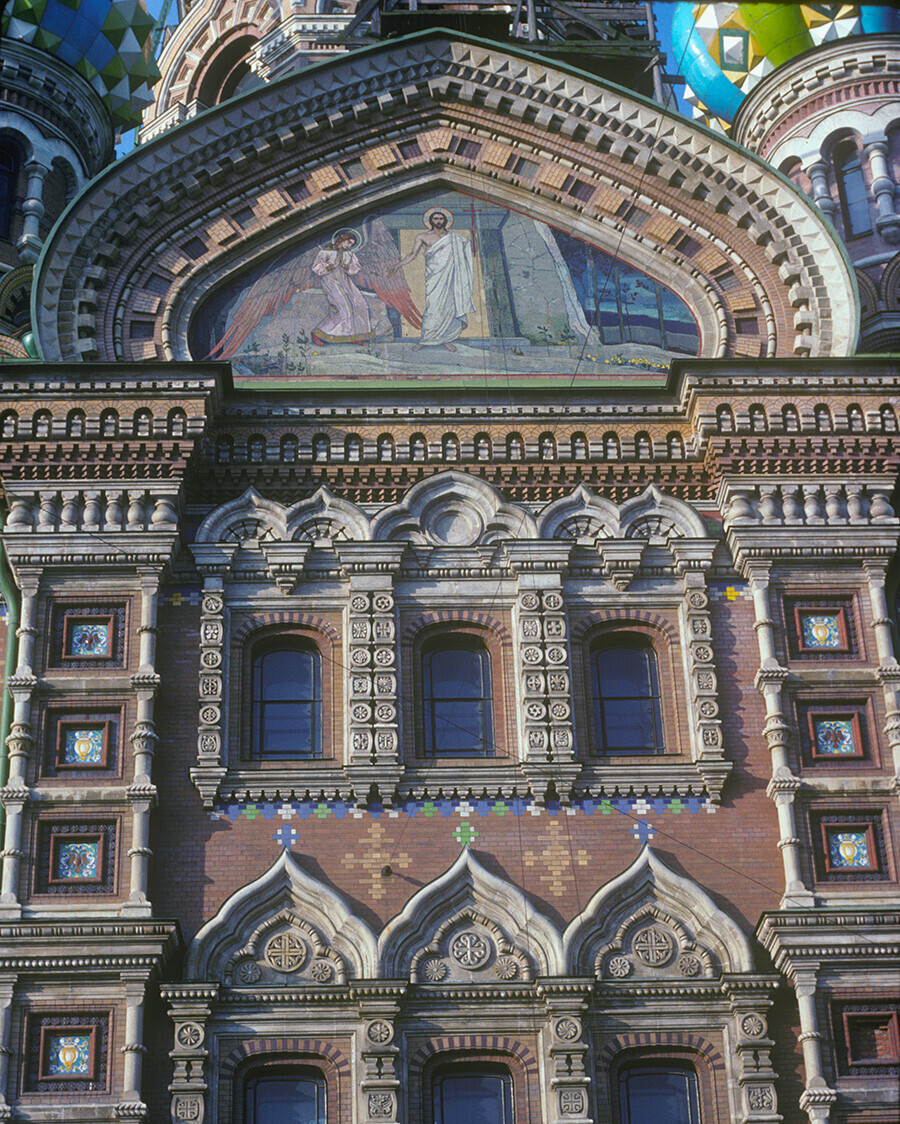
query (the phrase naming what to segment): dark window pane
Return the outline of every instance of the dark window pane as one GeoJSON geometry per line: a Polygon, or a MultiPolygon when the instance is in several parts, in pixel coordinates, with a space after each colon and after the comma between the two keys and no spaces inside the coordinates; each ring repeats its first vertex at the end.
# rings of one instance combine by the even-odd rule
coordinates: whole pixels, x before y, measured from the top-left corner
{"type": "Polygon", "coordinates": [[[492,737],[490,663],[488,653],[478,642],[458,641],[426,651],[423,657],[423,694],[426,754],[483,756],[490,753],[492,737]]]}
{"type": "Polygon", "coordinates": [[[689,1068],[628,1067],[620,1072],[619,1084],[622,1124],[699,1124],[699,1111],[696,1074],[689,1068]]]}
{"type": "Polygon", "coordinates": [[[317,651],[292,643],[265,650],[254,659],[253,673],[252,726],[252,753],[254,757],[271,758],[307,758],[320,756],[321,694],[320,660],[317,651]]]}
{"type": "Polygon", "coordinates": [[[635,643],[625,646],[595,648],[592,653],[595,731],[598,752],[660,752],[663,748],[661,709],[655,653],[649,646],[635,643]]]}
{"type": "Polygon", "coordinates": [[[248,1090],[248,1108],[249,1124],[325,1124],[324,1083],[320,1080],[287,1076],[259,1078],[248,1090]]]}
{"type": "Polygon", "coordinates": [[[434,1114],[435,1124],[512,1124],[512,1097],[511,1078],[504,1074],[470,1073],[437,1075],[434,1084],[434,1114]]]}

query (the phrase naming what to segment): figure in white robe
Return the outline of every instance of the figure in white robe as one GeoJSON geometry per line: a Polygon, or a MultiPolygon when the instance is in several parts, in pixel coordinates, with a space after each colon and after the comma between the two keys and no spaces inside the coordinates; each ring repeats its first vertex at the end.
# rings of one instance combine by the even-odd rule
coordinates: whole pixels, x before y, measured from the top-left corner
{"type": "Polygon", "coordinates": [[[331,312],[312,331],[312,341],[317,344],[353,343],[364,344],[372,339],[372,331],[368,304],[352,278],[361,272],[361,265],[353,248],[357,242],[355,236],[346,230],[335,235],[331,248],[323,248],[318,251],[311,271],[320,278],[320,285],[331,306],[331,312]]]}
{"type": "Polygon", "coordinates": [[[429,346],[441,346],[450,351],[457,350],[453,344],[467,326],[467,316],[475,311],[473,300],[473,284],[474,272],[471,242],[448,229],[453,221],[451,213],[442,208],[433,208],[424,216],[428,229],[416,237],[412,250],[399,261],[397,268],[406,265],[424,251],[425,257],[425,302],[420,339],[413,350],[429,346]]]}

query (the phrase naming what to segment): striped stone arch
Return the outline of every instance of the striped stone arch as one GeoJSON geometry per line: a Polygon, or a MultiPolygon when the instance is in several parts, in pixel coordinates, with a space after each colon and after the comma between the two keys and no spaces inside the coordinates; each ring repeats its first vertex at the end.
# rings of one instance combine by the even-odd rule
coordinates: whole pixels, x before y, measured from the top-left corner
{"type": "Polygon", "coordinates": [[[512,636],[507,625],[498,618],[477,610],[442,610],[424,613],[410,621],[404,629],[403,637],[406,642],[411,642],[425,629],[437,624],[447,624],[454,625],[474,624],[489,630],[505,647],[512,644],[512,636]]]}
{"type": "Polygon", "coordinates": [[[531,1049],[517,1039],[505,1035],[489,1034],[468,1034],[466,1035],[447,1035],[431,1039],[412,1054],[409,1061],[411,1072],[420,1071],[430,1058],[438,1054],[484,1052],[494,1054],[503,1054],[517,1058],[529,1078],[537,1079],[539,1075],[537,1058],[531,1049]]]}
{"type": "Polygon", "coordinates": [[[625,629],[630,625],[640,625],[662,634],[673,645],[680,645],[681,639],[678,627],[671,617],[660,613],[636,608],[621,609],[615,608],[599,611],[578,620],[572,627],[571,634],[573,642],[581,641],[587,633],[605,625],[619,627],[625,629]]]}
{"type": "Polygon", "coordinates": [[[281,627],[286,630],[297,627],[313,631],[328,638],[333,646],[339,646],[341,642],[340,634],[332,622],[315,614],[284,611],[270,611],[256,615],[235,625],[231,633],[232,646],[241,646],[248,636],[263,630],[281,627]]]}
{"type": "Polygon", "coordinates": [[[858,313],[852,269],[834,234],[803,194],[752,154],[639,96],[519,51],[437,31],[355,51],[235,98],[135,149],[91,183],[49,238],[34,285],[39,297],[34,326],[44,360],[186,360],[190,317],[212,286],[297,242],[317,236],[403,195],[438,188],[459,190],[530,215],[622,259],[679,292],[699,324],[701,357],[821,356],[850,353],[856,341],[858,313]],[[238,219],[252,213],[252,239],[238,219]]]}
{"type": "Polygon", "coordinates": [[[617,1055],[627,1050],[646,1050],[650,1048],[677,1050],[688,1050],[702,1056],[712,1069],[722,1073],[726,1072],[725,1059],[719,1050],[706,1038],[693,1032],[673,1031],[641,1031],[643,1032],[622,1033],[607,1041],[598,1052],[597,1057],[599,1066],[606,1070],[617,1055]]]}

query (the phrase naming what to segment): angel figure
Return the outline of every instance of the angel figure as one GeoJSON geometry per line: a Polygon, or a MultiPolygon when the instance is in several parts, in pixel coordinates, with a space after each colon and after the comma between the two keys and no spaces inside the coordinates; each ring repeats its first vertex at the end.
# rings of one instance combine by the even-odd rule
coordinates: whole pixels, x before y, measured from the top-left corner
{"type": "Polygon", "coordinates": [[[256,328],[291,300],[295,294],[312,289],[319,289],[328,300],[329,312],[311,331],[312,341],[320,345],[370,342],[374,335],[370,309],[362,290],[375,293],[383,303],[396,311],[415,329],[420,329],[422,321],[405,278],[397,271],[400,255],[395,240],[381,219],[369,216],[364,222],[361,237],[356,231],[345,229],[337,231],[328,244],[283,258],[266,271],[246,292],[234,310],[225,332],[209,351],[207,358],[224,360],[233,357],[256,328]]]}

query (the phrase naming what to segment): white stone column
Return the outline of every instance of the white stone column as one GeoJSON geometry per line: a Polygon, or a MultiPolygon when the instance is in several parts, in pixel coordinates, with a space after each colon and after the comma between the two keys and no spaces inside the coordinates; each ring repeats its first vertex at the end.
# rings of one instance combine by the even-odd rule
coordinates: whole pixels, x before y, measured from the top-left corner
{"type": "Polygon", "coordinates": [[[830,167],[828,162],[817,158],[804,169],[811,180],[813,192],[813,200],[825,216],[833,222],[836,214],[836,205],[830,194],[828,182],[830,167]]]}
{"type": "Polygon", "coordinates": [[[140,664],[138,672],[131,678],[137,700],[136,721],[130,738],[134,763],[134,778],[127,792],[132,811],[132,843],[128,853],[131,863],[129,900],[122,906],[122,912],[131,915],[150,916],[151,908],[147,895],[149,876],[149,863],[152,853],[149,844],[150,814],[156,802],[156,789],[152,782],[152,760],[157,739],[154,718],[155,701],[159,686],[159,679],[155,667],[157,619],[160,573],[158,568],[148,567],[140,570],[142,599],[139,632],[140,664]]]}
{"type": "Polygon", "coordinates": [[[123,1054],[123,1091],[118,1109],[120,1115],[127,1115],[129,1119],[144,1119],[146,1111],[141,1095],[143,1057],[148,1052],[143,1042],[144,1008],[146,979],[143,973],[123,973],[126,1003],[123,1054]]]}
{"type": "Polygon", "coordinates": [[[888,147],[886,138],[869,140],[864,146],[864,152],[868,159],[872,174],[872,191],[875,198],[877,213],[876,225],[882,237],[890,244],[897,244],[900,239],[900,215],[895,214],[894,197],[894,186],[888,156],[888,147]]]}
{"type": "Polygon", "coordinates": [[[24,811],[28,798],[27,767],[31,757],[33,734],[31,723],[32,694],[37,684],[33,669],[36,628],[37,599],[41,569],[19,567],[16,576],[22,594],[20,624],[17,630],[18,652],[16,672],[7,684],[14,702],[13,718],[7,741],[10,774],[1,795],[6,815],[6,822],[2,860],[3,864],[0,885],[0,918],[9,919],[21,916],[21,906],[18,900],[18,887],[20,866],[24,853],[22,849],[24,811]]]}
{"type": "Polygon", "coordinates": [[[11,1041],[12,1019],[12,1002],[17,976],[11,973],[3,973],[0,977],[0,1120],[11,1120],[14,1112],[8,1103],[7,1094],[13,1091],[9,1088],[9,1079],[10,1061],[13,1056],[11,1041]]]}
{"type": "Polygon", "coordinates": [[[803,1053],[806,1084],[800,1099],[800,1106],[808,1115],[811,1124],[825,1124],[829,1118],[831,1106],[837,1098],[835,1091],[828,1087],[823,1071],[822,1052],[822,1035],[819,1029],[818,1015],[816,1003],[817,977],[817,967],[809,966],[793,974],[793,982],[798,1004],[801,1028],[799,1039],[803,1053]]]}
{"type": "Polygon", "coordinates": [[[900,666],[893,650],[891,623],[885,591],[886,562],[867,562],[866,569],[873,627],[879,664],[877,674],[882,686],[886,712],[885,735],[892,754],[894,773],[894,789],[900,796],[900,666]]]}
{"type": "Polygon", "coordinates": [[[766,721],[763,731],[772,759],[772,776],[766,792],[775,804],[779,825],[779,848],[782,854],[785,877],[785,891],[780,908],[812,907],[815,903],[814,896],[803,880],[794,804],[800,781],[791,771],[789,753],[791,730],[784,713],[782,691],[789,672],[778,664],[774,639],[774,628],[769,609],[769,564],[750,562],[744,567],[750,582],[755,612],[755,627],[760,655],[760,666],[754,684],[763,697],[766,709],[766,721]]]}
{"type": "Polygon", "coordinates": [[[40,234],[40,222],[45,212],[43,201],[43,184],[51,168],[35,160],[26,163],[25,169],[27,177],[26,196],[22,205],[24,220],[22,233],[17,242],[18,253],[23,262],[31,264],[37,260],[43,243],[40,234]]]}

